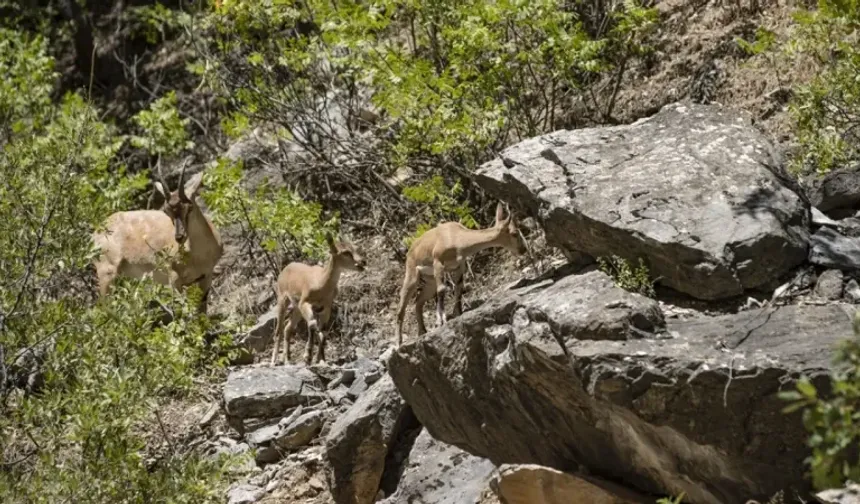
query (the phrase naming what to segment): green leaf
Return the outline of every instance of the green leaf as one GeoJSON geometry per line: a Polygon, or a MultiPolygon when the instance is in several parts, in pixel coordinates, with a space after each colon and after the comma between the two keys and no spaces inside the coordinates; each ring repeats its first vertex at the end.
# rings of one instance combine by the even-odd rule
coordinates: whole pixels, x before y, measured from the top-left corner
{"type": "Polygon", "coordinates": [[[817,392],[814,386],[806,377],[803,377],[797,381],[796,386],[798,391],[805,397],[809,399],[815,399],[817,396],[817,392]]]}

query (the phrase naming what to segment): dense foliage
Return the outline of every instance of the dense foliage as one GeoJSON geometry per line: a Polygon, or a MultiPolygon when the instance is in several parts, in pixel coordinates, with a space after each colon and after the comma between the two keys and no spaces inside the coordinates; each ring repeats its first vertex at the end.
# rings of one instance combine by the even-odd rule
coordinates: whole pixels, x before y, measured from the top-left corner
{"type": "Polygon", "coordinates": [[[0,415],[0,502],[152,502],[166,498],[170,502],[205,502],[218,494],[222,463],[176,452],[154,462],[144,458],[145,439],[139,425],[156,412],[162,400],[189,392],[195,377],[206,378],[224,359],[220,341],[206,343],[207,319],[194,314],[192,301],[149,282],[120,282],[114,296],[94,305],[91,264],[93,255],[90,233],[110,212],[131,206],[133,197],[148,184],[145,174],[127,175],[116,154],[125,140],[81,95],[70,93],[54,104],[51,97],[56,78],[45,38],[3,29],[0,38],[0,66],[5,77],[0,85],[0,108],[4,124],[0,164],[0,415]],[[151,306],[164,306],[172,312],[166,325],[162,309],[151,306]]]}
{"type": "Polygon", "coordinates": [[[860,161],[860,80],[856,79],[860,72],[860,46],[857,41],[860,36],[860,4],[853,0],[819,0],[816,10],[798,12],[796,16],[797,24],[797,36],[789,41],[787,48],[791,54],[799,58],[812,58],[821,69],[812,82],[795,90],[797,95],[792,104],[791,110],[797,122],[797,136],[803,150],[795,160],[795,170],[799,172],[817,172],[822,174],[836,168],[860,161]]]}
{"type": "MultiPolygon", "coordinates": [[[[346,213],[357,207],[364,215],[384,205],[385,212],[410,217],[419,230],[436,224],[439,218],[457,218],[467,226],[474,222],[473,212],[464,206],[469,196],[469,176],[474,167],[514,141],[552,130],[570,120],[563,114],[572,101],[582,96],[584,86],[611,71],[620,77],[629,59],[647,52],[642,39],[655,22],[655,10],[642,8],[633,0],[615,3],[611,11],[599,12],[605,28],[595,35],[587,32],[577,10],[580,4],[554,0],[451,1],[377,0],[370,2],[314,0],[265,3],[242,0],[225,0],[219,11],[199,21],[212,38],[197,45],[202,57],[196,68],[228,101],[233,111],[226,124],[233,133],[254,122],[275,125],[283,139],[298,145],[303,155],[295,157],[289,174],[308,178],[348,201],[337,203],[346,213]],[[390,180],[405,170],[416,181],[402,192],[390,180]],[[427,209],[414,214],[415,203],[427,209]]],[[[600,118],[611,118],[614,94],[604,103],[595,103],[600,118]]]]}

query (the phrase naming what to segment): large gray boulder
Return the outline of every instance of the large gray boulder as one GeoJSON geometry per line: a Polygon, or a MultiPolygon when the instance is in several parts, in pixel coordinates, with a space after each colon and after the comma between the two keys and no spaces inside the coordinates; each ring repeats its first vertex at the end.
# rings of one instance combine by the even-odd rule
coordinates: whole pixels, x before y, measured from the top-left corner
{"type": "Polygon", "coordinates": [[[489,460],[471,455],[454,446],[446,444],[434,439],[425,428],[415,440],[405,464],[406,465],[395,492],[383,500],[378,504],[397,504],[411,502],[426,504],[478,504],[488,488],[495,467],[489,460]]]}
{"type": "Polygon", "coordinates": [[[583,252],[594,257],[616,254],[630,260],[644,259],[653,276],[669,287],[701,299],[712,300],[739,295],[745,290],[765,286],[806,259],[810,207],[786,184],[790,182],[782,170],[782,160],[770,143],[743,117],[713,105],[672,104],[651,117],[627,125],[556,132],[526,140],[503,151],[500,158],[484,164],[475,179],[486,190],[529,211],[542,221],[548,243],[570,253],[583,252]]]}
{"type": "Polygon", "coordinates": [[[363,394],[360,399],[335,421],[326,437],[325,444],[326,455],[330,468],[328,476],[330,489],[336,504],[370,504],[375,502],[385,468],[386,458],[399,436],[414,420],[411,411],[399,394],[389,375],[385,375],[363,394]]]}
{"type": "Polygon", "coordinates": [[[636,324],[636,331],[623,329],[649,312],[649,300],[630,294],[640,307],[614,310],[615,330],[597,338],[580,311],[583,305],[570,301],[584,298],[610,300],[612,287],[589,278],[592,274],[563,278],[553,285],[495,294],[485,305],[468,312],[416,342],[403,345],[391,358],[388,369],[403,397],[433,437],[499,464],[534,463],[565,471],[580,464],[596,476],[629,484],[647,493],[669,495],[686,494],[686,502],[714,504],[768,498],[780,489],[808,491],[804,462],[807,436],[798,413],[782,414],[785,403],[776,396],[803,372],[811,376],[815,383],[824,384],[834,345],[852,334],[851,317],[841,306],[797,306],[771,307],[715,317],[702,315],[667,322],[663,332],[657,322],[636,324]]]}

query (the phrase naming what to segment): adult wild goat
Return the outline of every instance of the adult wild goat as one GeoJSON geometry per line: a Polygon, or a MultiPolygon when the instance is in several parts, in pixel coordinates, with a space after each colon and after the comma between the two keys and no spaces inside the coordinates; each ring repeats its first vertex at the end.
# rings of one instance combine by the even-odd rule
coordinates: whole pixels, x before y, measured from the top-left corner
{"type": "Polygon", "coordinates": [[[188,161],[182,164],[177,190],[171,192],[161,173],[159,161],[159,179],[154,184],[165,200],[161,210],[140,210],[116,212],[108,217],[104,231],[93,232],[93,240],[101,253],[95,262],[100,296],[107,294],[113,281],[118,275],[136,278],[152,273],[153,279],[161,284],[169,284],[178,289],[197,283],[203,292],[203,298],[198,310],[205,312],[214,269],[223,254],[223,247],[220,235],[209,219],[205,216],[195,200],[201,185],[203,173],[197,173],[182,186],[188,161]],[[169,269],[159,268],[156,257],[165,252],[169,258],[169,269]]]}
{"type": "Polygon", "coordinates": [[[293,332],[302,318],[306,321],[309,331],[305,354],[305,363],[311,363],[314,334],[318,334],[319,342],[317,361],[324,361],[324,350],[326,339],[324,328],[329,321],[333,302],[338,292],[338,283],[342,271],[347,270],[364,271],[365,261],[353,245],[347,242],[340,241],[336,243],[330,235],[326,235],[326,240],[329,247],[330,257],[324,267],[309,265],[297,262],[290,263],[281,272],[277,281],[277,314],[274,345],[271,362],[273,366],[277,363],[279,344],[283,332],[285,340],[285,349],[284,364],[290,361],[290,347],[293,332]],[[314,306],[322,309],[318,321],[313,310],[314,306]],[[290,319],[283,325],[288,313],[290,319]]]}
{"type": "Polygon", "coordinates": [[[445,222],[427,231],[413,242],[407,254],[405,268],[405,276],[400,295],[400,300],[397,315],[396,335],[398,347],[402,342],[402,327],[407,303],[421,284],[421,289],[415,300],[415,306],[419,335],[426,333],[423,317],[423,305],[435,295],[437,303],[436,313],[437,325],[443,325],[447,319],[444,312],[444,297],[447,289],[443,276],[446,271],[450,271],[455,284],[454,295],[454,315],[459,316],[462,312],[462,284],[466,266],[466,258],[485,248],[502,247],[517,255],[522,255],[527,249],[513,214],[509,211],[505,219],[503,206],[500,201],[497,206],[494,226],[485,229],[471,230],[456,222],[445,222]]]}

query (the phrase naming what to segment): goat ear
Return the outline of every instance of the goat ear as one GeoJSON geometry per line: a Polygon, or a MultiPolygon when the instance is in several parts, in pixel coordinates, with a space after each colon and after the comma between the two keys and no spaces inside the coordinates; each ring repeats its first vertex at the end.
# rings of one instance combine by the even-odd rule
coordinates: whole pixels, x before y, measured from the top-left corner
{"type": "Polygon", "coordinates": [[[496,225],[500,225],[503,224],[504,220],[504,208],[502,202],[500,201],[497,205],[496,211],[495,218],[496,225]]]}
{"type": "Polygon", "coordinates": [[[156,181],[155,180],[154,185],[156,189],[165,199],[169,199],[169,194],[168,194],[166,189],[160,181],[156,181]]]}
{"type": "Polygon", "coordinates": [[[191,177],[185,184],[183,189],[186,196],[190,199],[192,199],[197,196],[201,186],[203,176],[203,172],[199,172],[191,177]]]}
{"type": "Polygon", "coordinates": [[[332,253],[336,253],[337,249],[333,238],[331,234],[330,233],[326,233],[325,238],[327,244],[328,244],[329,248],[332,253]]]}

